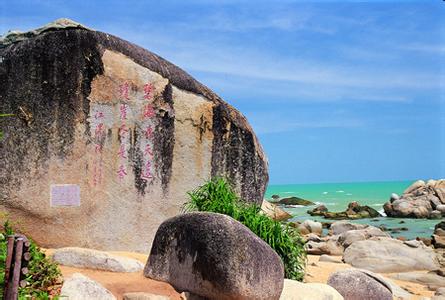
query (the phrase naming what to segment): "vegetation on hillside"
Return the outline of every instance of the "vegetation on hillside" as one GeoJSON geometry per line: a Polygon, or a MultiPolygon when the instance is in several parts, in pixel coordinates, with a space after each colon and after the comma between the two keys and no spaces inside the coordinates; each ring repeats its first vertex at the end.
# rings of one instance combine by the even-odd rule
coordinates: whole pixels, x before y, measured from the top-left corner
{"type": "Polygon", "coordinates": [[[190,200],[185,206],[185,211],[199,211],[221,213],[229,216],[239,221],[267,243],[276,251],[283,261],[285,270],[285,277],[287,278],[301,281],[304,276],[304,269],[306,262],[306,254],[304,250],[304,243],[297,230],[289,226],[273,220],[260,212],[261,208],[259,206],[245,203],[240,199],[226,179],[222,178],[214,178],[195,190],[188,193],[190,200]]]}
{"type": "MultiPolygon", "coordinates": [[[[31,244],[29,250],[31,257],[27,267],[29,271],[24,279],[28,282],[27,286],[19,289],[19,299],[56,299],[62,282],[61,272],[57,264],[48,259],[36,244],[30,239],[31,244]]],[[[5,278],[4,277],[4,271],[7,252],[7,236],[15,234],[8,220],[3,225],[3,231],[0,235],[0,298],[2,298],[5,278]]]]}

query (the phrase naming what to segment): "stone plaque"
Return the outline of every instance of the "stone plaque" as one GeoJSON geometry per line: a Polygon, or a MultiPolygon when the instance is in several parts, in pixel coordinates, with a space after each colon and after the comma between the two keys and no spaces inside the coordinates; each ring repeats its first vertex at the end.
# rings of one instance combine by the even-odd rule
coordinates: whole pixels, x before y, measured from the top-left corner
{"type": "Polygon", "coordinates": [[[51,207],[64,206],[80,206],[80,189],[79,185],[71,184],[55,184],[51,185],[50,196],[50,203],[51,207]]]}

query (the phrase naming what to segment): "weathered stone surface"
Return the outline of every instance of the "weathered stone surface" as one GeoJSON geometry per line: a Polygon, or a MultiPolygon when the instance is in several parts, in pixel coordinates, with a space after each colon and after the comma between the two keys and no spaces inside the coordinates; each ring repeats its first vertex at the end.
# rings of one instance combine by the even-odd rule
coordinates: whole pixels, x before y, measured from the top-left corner
{"type": "Polygon", "coordinates": [[[371,271],[384,273],[389,272],[400,272],[418,270],[434,270],[440,267],[436,254],[431,248],[422,245],[416,248],[411,247],[396,239],[381,237],[374,237],[367,240],[355,242],[346,249],[343,255],[343,260],[354,267],[366,269],[371,271]]]}
{"type": "Polygon", "coordinates": [[[158,230],[144,271],[144,275],[153,279],[168,282],[178,291],[187,291],[200,296],[212,299],[279,299],[283,285],[284,269],[280,258],[272,248],[254,234],[244,225],[225,215],[210,213],[190,213],[171,218],[161,224],[158,230]]]}
{"type": "Polygon", "coordinates": [[[330,232],[334,235],[338,235],[344,232],[352,230],[359,230],[368,227],[368,225],[364,224],[360,224],[350,223],[346,221],[338,221],[333,223],[332,223],[330,227],[330,232]]]}
{"type": "Polygon", "coordinates": [[[83,28],[76,23],[68,24],[64,21],[35,32],[5,39],[0,45],[0,112],[12,113],[17,116],[0,123],[4,136],[0,153],[0,189],[1,209],[23,225],[29,235],[40,245],[53,248],[75,246],[105,250],[129,250],[147,252],[157,228],[162,221],[177,214],[187,199],[186,192],[195,188],[214,175],[228,176],[244,200],[260,205],[268,182],[267,160],[253,131],[244,116],[203,85],[179,68],[147,50],[108,34],[83,28]]]}
{"type": "Polygon", "coordinates": [[[440,276],[435,273],[413,272],[405,272],[403,273],[399,273],[391,275],[391,279],[392,278],[399,280],[408,281],[418,283],[429,286],[430,287],[445,287],[445,277],[440,276]]]}
{"type": "Polygon", "coordinates": [[[103,300],[116,300],[112,293],[106,289],[98,283],[79,273],[74,273],[72,276],[64,281],[61,291],[61,298],[72,300],[84,300],[88,299],[103,300]]]}
{"type": "Polygon", "coordinates": [[[442,288],[438,288],[435,292],[434,297],[433,296],[432,300],[445,300],[445,287],[440,287],[442,288]]]}
{"type": "Polygon", "coordinates": [[[125,293],[123,296],[123,300],[168,300],[171,298],[167,296],[157,295],[153,294],[144,292],[132,292],[130,293],[125,293]]]}
{"type": "Polygon", "coordinates": [[[345,249],[355,242],[368,239],[372,237],[390,237],[389,235],[378,228],[377,228],[373,226],[369,226],[365,228],[364,229],[352,230],[347,231],[340,234],[338,238],[338,241],[345,249]]]}
{"type": "Polygon", "coordinates": [[[328,285],[319,283],[302,283],[294,280],[284,279],[284,285],[280,300],[342,300],[344,299],[335,289],[328,285]]]}
{"type": "Polygon", "coordinates": [[[343,296],[345,300],[360,300],[364,299],[371,300],[392,300],[393,298],[390,288],[383,284],[375,278],[359,270],[353,269],[348,269],[335,272],[330,275],[327,283],[339,292],[343,296]]]}
{"type": "Polygon", "coordinates": [[[292,217],[292,215],[288,213],[276,205],[267,201],[268,200],[263,200],[261,207],[262,212],[274,220],[281,221],[286,220],[292,217]]]}
{"type": "Polygon", "coordinates": [[[71,247],[56,249],[52,257],[54,261],[62,265],[83,268],[97,269],[102,270],[116,272],[137,272],[142,270],[144,266],[140,261],[122,256],[114,255],[101,251],[90,249],[71,247]]]}

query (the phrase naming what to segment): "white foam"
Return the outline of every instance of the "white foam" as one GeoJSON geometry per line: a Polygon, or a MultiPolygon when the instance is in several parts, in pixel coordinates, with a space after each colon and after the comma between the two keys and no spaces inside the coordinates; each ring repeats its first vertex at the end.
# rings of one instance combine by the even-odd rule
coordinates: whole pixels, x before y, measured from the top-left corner
{"type": "Polygon", "coordinates": [[[336,193],[344,193],[344,191],[343,190],[340,190],[336,191],[336,193]]]}
{"type": "Polygon", "coordinates": [[[324,192],[321,194],[325,195],[329,193],[328,192],[324,192]]]}
{"type": "Polygon", "coordinates": [[[350,193],[348,193],[345,195],[352,196],[352,194],[350,193]]]}

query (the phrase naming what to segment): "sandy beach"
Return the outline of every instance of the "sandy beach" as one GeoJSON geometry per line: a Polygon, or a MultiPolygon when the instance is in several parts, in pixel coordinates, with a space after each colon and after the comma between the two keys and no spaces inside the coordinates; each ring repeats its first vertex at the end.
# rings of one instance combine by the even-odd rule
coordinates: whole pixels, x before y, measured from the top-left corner
{"type": "MultiPolygon", "coordinates": [[[[144,276],[142,271],[133,273],[119,273],[96,270],[88,269],[83,269],[59,265],[64,278],[68,278],[74,273],[80,273],[100,283],[111,292],[119,299],[122,299],[125,293],[134,292],[145,292],[154,294],[167,296],[174,300],[181,299],[180,295],[170,284],[149,279],[144,276]]],[[[308,261],[306,271],[305,282],[312,283],[326,283],[330,274],[336,271],[351,268],[350,265],[343,263],[319,262],[319,256],[315,255],[308,255],[308,261]]],[[[416,296],[411,299],[422,299],[422,297],[430,297],[435,293],[429,290],[426,286],[410,282],[391,279],[394,283],[416,296]]],[[[131,252],[108,252],[113,254],[136,259],[144,263],[146,262],[148,256],[143,254],[131,252]]],[[[55,249],[45,249],[45,253],[51,256],[55,249]]],[[[389,274],[380,274],[389,279],[389,274]]]]}

